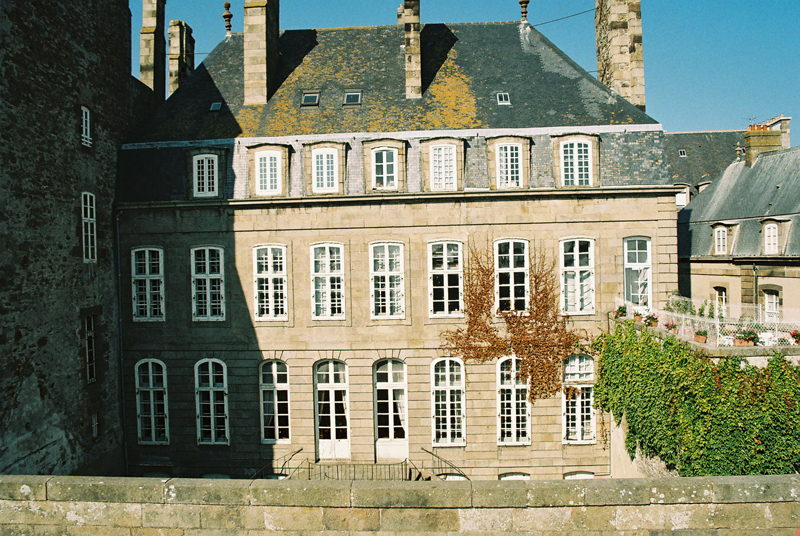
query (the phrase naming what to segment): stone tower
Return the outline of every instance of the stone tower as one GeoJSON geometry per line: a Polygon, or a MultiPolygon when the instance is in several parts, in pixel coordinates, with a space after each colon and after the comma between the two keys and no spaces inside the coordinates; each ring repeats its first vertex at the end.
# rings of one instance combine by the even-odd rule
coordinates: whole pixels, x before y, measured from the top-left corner
{"type": "Polygon", "coordinates": [[[645,111],[645,93],[642,34],[641,2],[628,0],[596,0],[596,11],[595,16],[598,72],[598,79],[643,111],[645,111]]]}

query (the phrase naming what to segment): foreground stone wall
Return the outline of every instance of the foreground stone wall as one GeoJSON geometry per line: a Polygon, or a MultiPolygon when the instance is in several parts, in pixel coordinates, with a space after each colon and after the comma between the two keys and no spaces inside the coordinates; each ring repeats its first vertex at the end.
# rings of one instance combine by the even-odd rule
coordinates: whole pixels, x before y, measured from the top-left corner
{"type": "Polygon", "coordinates": [[[760,534],[794,536],[800,525],[800,476],[637,479],[534,482],[324,482],[216,480],[0,476],[0,535],[101,534],[105,536],[155,536],[312,535],[420,534],[439,535],[467,534],[474,536],[520,533],[530,535],[658,535],[670,533],[701,536],[760,534]]]}

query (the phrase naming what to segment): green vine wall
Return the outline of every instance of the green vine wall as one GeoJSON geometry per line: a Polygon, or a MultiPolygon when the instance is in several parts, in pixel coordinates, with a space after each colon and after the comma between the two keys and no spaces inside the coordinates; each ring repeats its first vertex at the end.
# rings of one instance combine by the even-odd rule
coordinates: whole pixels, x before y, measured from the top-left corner
{"type": "Polygon", "coordinates": [[[612,413],[619,423],[624,415],[628,426],[625,446],[632,459],[638,445],[644,455],[659,457],[682,476],[773,474],[796,473],[800,467],[800,367],[793,366],[781,355],[775,354],[764,368],[757,368],[738,358],[722,358],[716,364],[709,358],[672,338],[662,341],[646,333],[638,333],[631,324],[617,327],[613,334],[604,334],[594,342],[593,348],[599,355],[595,400],[598,408],[612,413]]]}

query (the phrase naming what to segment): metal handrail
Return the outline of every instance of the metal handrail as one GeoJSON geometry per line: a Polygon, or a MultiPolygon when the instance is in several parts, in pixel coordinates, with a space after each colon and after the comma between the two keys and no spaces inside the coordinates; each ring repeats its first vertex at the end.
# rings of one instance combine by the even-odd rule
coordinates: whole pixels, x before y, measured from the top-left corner
{"type": "Polygon", "coordinates": [[[454,464],[431,451],[428,450],[422,446],[421,450],[429,454],[434,458],[440,462],[439,465],[435,465],[436,470],[434,471],[437,476],[439,476],[444,473],[438,470],[445,467],[453,470],[457,474],[461,476],[466,480],[470,480],[464,472],[454,464]]]}
{"type": "Polygon", "coordinates": [[[304,450],[301,448],[297,450],[272,461],[257,471],[251,478],[252,479],[262,478],[264,474],[283,474],[289,461],[297,454],[304,450]],[[279,470],[275,471],[277,464],[281,464],[279,470]],[[264,473],[268,469],[272,469],[272,473],[264,473]]]}

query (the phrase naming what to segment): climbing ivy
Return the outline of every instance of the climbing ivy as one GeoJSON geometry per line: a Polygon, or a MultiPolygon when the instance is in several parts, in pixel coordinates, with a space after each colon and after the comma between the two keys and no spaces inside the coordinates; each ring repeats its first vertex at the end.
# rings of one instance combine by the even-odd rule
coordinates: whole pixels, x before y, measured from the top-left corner
{"type": "Polygon", "coordinates": [[[638,333],[630,322],[627,326],[617,326],[613,334],[601,335],[592,346],[599,355],[595,400],[598,408],[611,412],[619,424],[624,415],[628,426],[625,446],[632,459],[638,446],[643,454],[658,457],[682,476],[769,474],[796,473],[800,468],[800,368],[793,366],[781,354],[775,354],[764,368],[755,367],[736,357],[723,358],[717,363],[673,338],[663,341],[645,333],[638,333]]]}

